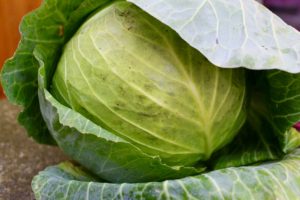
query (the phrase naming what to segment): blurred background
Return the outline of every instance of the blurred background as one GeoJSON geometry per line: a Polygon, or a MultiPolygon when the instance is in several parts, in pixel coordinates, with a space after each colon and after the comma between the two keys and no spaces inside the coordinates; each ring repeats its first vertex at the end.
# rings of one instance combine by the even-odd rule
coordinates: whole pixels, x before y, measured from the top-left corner
{"type": "MultiPolygon", "coordinates": [[[[0,55],[0,69],[6,59],[12,56],[16,48],[20,37],[18,29],[19,24],[23,16],[28,12],[34,9],[40,5],[41,0],[0,0],[0,55]]],[[[300,30],[300,0],[257,0],[264,4],[268,7],[275,13],[285,20],[285,21],[299,30],[300,30]]],[[[0,83],[0,98],[4,96],[3,91],[0,83]]]]}
{"type": "Polygon", "coordinates": [[[263,0],[263,3],[271,10],[278,15],[288,23],[293,26],[299,30],[300,30],[300,0],[263,0]]]}

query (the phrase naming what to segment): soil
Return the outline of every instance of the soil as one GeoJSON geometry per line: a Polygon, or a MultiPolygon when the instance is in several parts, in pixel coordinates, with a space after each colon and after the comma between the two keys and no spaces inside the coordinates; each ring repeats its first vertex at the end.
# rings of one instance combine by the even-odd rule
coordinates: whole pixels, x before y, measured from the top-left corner
{"type": "Polygon", "coordinates": [[[56,164],[67,159],[69,159],[56,147],[38,144],[28,137],[26,132],[23,127],[20,126],[17,121],[17,116],[21,109],[8,103],[8,100],[0,100],[0,200],[32,200],[34,197],[31,188],[31,180],[36,174],[47,166],[56,164]]]}

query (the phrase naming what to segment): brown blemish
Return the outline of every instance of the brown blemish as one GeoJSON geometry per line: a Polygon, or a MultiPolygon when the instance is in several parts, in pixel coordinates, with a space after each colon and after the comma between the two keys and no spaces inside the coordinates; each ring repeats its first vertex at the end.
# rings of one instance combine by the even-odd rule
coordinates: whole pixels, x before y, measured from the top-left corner
{"type": "Polygon", "coordinates": [[[61,25],[59,27],[59,36],[63,36],[64,34],[64,27],[65,26],[61,25]]]}

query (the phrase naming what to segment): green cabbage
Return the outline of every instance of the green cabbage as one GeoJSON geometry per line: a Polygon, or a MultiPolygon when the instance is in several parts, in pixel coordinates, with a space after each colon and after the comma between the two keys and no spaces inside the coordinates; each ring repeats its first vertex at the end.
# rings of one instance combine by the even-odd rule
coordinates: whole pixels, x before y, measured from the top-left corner
{"type": "Polygon", "coordinates": [[[138,147],[148,154],[160,156],[165,163],[173,165],[191,165],[196,163],[200,160],[207,160],[215,150],[219,149],[232,140],[245,121],[245,75],[244,70],[234,69],[221,69],[211,64],[207,59],[181,39],[174,31],[128,2],[117,2],[101,10],[88,20],[84,24],[65,46],[54,76],[52,92],[57,99],[101,126],[113,132],[138,147]]]}
{"type": "Polygon", "coordinates": [[[76,166],[68,162],[45,169],[33,179],[32,186],[37,199],[270,199],[297,199],[300,195],[300,160],[299,156],[300,134],[293,126],[300,120],[300,34],[254,0],[209,0],[131,0],[127,1],[97,0],[45,0],[41,7],[25,17],[20,27],[22,38],[14,57],[5,63],[1,76],[2,84],[9,101],[25,107],[19,118],[20,123],[27,129],[29,136],[41,143],[56,145],[83,167],[76,166]]]}

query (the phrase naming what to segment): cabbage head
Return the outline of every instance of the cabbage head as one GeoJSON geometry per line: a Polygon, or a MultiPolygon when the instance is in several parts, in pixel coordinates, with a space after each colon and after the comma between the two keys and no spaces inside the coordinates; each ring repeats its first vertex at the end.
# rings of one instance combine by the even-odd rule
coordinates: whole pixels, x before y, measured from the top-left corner
{"type": "Polygon", "coordinates": [[[9,100],[24,107],[18,121],[27,129],[28,135],[43,144],[57,145],[73,160],[47,168],[34,177],[32,186],[36,199],[108,199],[205,199],[262,199],[271,200],[276,199],[297,200],[300,195],[300,134],[296,124],[300,121],[300,33],[254,0],[189,0],[185,1],[173,0],[45,0],[39,8],[25,17],[20,27],[22,38],[14,56],[5,63],[1,76],[3,87],[9,100]]]}
{"type": "Polygon", "coordinates": [[[177,33],[131,3],[121,1],[116,2],[101,10],[87,20],[67,44],[64,49],[53,78],[53,92],[59,101],[90,119],[98,125],[107,129],[141,149],[146,153],[153,156],[158,155],[166,164],[177,165],[192,165],[200,161],[207,160],[215,150],[219,149],[232,140],[245,121],[244,101],[245,97],[245,74],[243,69],[222,69],[213,65],[200,53],[183,40],[177,33]]]}

